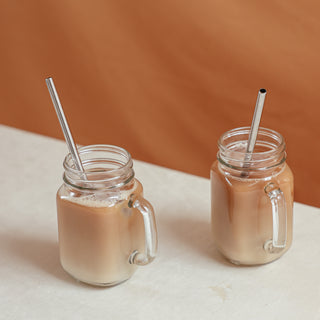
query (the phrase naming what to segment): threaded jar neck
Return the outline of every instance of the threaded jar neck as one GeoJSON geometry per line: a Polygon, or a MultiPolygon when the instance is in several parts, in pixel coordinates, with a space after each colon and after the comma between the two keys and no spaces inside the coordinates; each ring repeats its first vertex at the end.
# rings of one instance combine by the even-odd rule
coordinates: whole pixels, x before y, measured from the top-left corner
{"type": "Polygon", "coordinates": [[[120,188],[131,182],[134,176],[133,164],[130,153],[121,147],[110,145],[91,145],[78,148],[79,155],[85,172],[84,174],[77,169],[70,153],[65,158],[63,164],[65,171],[63,177],[64,182],[68,185],[83,190],[88,190],[111,189],[120,188]]]}
{"type": "Polygon", "coordinates": [[[219,150],[217,156],[218,160],[221,164],[236,170],[242,170],[257,171],[266,170],[277,166],[285,162],[286,158],[286,151],[285,153],[286,146],[282,135],[273,130],[265,128],[259,128],[255,147],[250,159],[245,161],[247,145],[250,132],[250,127],[242,127],[240,128],[236,128],[226,132],[219,138],[218,143],[219,150]]]}

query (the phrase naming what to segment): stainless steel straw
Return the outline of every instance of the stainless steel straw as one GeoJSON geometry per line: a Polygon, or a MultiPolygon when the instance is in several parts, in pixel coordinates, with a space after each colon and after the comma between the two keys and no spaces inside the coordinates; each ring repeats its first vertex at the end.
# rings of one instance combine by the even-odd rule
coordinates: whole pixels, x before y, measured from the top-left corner
{"type": "Polygon", "coordinates": [[[84,179],[87,180],[85,173],[76,145],[74,141],[65,116],[62,106],[60,102],[59,97],[54,84],[53,79],[50,77],[45,79],[51,98],[61,126],[67,145],[72,157],[76,167],[82,174],[81,174],[84,179]]]}
{"type": "MultiPolygon", "coordinates": [[[[249,161],[251,160],[253,151],[255,146],[260,122],[264,104],[266,93],[266,89],[260,89],[258,95],[255,107],[254,115],[252,121],[248,140],[247,145],[246,153],[245,155],[243,168],[247,168],[250,166],[249,161]]],[[[249,173],[243,172],[242,172],[241,176],[247,176],[248,174],[249,173]]]]}

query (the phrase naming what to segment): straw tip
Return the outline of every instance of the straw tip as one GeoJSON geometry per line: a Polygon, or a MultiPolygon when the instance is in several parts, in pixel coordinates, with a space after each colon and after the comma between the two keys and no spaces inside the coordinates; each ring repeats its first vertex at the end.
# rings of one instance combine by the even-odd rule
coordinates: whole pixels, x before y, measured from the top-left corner
{"type": "Polygon", "coordinates": [[[266,89],[262,88],[259,90],[260,93],[265,94],[267,92],[266,89]]]}

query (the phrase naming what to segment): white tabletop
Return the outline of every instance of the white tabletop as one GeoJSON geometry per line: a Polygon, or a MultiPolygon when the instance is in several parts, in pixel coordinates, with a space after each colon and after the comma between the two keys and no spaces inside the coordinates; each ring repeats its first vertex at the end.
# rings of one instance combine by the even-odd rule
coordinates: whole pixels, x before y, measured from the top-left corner
{"type": "Polygon", "coordinates": [[[260,267],[236,267],[227,262],[215,251],[210,232],[210,205],[209,180],[137,161],[134,164],[137,178],[143,183],[146,197],[155,207],[159,236],[159,255],[152,264],[139,268],[130,280],[115,287],[103,288],[86,285],[76,281],[64,272],[59,264],[55,194],[62,181],[62,161],[68,150],[64,142],[0,125],[1,166],[0,253],[0,319],[204,319],[291,319],[320,319],[320,209],[296,203],[294,209],[295,220],[293,247],[281,258],[275,262],[260,267]]]}

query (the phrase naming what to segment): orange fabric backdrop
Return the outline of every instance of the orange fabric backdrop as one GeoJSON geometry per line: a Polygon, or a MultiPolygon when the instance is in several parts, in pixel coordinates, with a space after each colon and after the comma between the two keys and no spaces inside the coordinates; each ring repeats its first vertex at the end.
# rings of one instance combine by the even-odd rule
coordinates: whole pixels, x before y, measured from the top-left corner
{"type": "Polygon", "coordinates": [[[268,91],[261,125],[280,131],[287,140],[288,161],[295,174],[295,200],[320,207],[319,137],[320,133],[318,101],[320,97],[318,86],[319,60],[320,3],[316,2],[291,0],[262,2],[256,1],[215,0],[193,1],[188,0],[138,1],[121,0],[97,1],[70,0],[64,1],[0,1],[1,76],[0,81],[1,123],[59,138],[63,137],[44,82],[45,76],[53,77],[74,135],[79,144],[103,143],[120,145],[130,151],[135,158],[202,176],[209,177],[209,168],[217,152],[216,141],[223,132],[234,127],[250,125],[258,89],[264,86],[268,91]]]}

